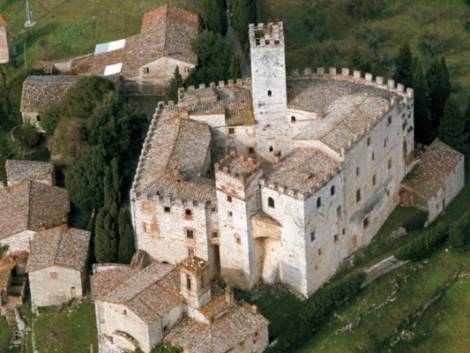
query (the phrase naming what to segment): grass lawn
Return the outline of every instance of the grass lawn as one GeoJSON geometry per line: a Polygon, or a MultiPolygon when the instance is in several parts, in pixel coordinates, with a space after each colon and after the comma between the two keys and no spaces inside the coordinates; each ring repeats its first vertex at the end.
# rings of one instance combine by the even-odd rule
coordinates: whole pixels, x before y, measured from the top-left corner
{"type": "Polygon", "coordinates": [[[9,348],[9,344],[12,331],[11,327],[6,322],[5,318],[0,316],[0,352],[4,353],[2,352],[8,353],[12,352],[9,348]]]}
{"type": "Polygon", "coordinates": [[[40,315],[35,318],[34,331],[37,350],[42,353],[89,353],[91,344],[94,348],[94,352],[97,352],[97,339],[96,324],[94,310],[94,306],[90,299],[86,299],[79,306],[75,303],[67,306],[58,312],[57,310],[49,309],[43,311],[40,315]]]}

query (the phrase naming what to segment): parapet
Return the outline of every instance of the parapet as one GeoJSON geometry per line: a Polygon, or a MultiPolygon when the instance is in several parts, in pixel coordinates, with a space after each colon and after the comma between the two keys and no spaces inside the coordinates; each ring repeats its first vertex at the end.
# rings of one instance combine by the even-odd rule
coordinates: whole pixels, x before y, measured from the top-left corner
{"type": "Polygon", "coordinates": [[[212,82],[208,84],[202,83],[197,86],[191,85],[187,87],[180,87],[178,90],[179,101],[191,104],[209,103],[213,103],[217,101],[218,97],[216,88],[240,88],[251,89],[251,79],[245,79],[239,78],[235,80],[231,79],[226,81],[212,82]]]}
{"type": "Polygon", "coordinates": [[[251,157],[247,157],[242,154],[238,155],[238,156],[232,153],[229,153],[217,163],[216,163],[214,167],[216,172],[222,172],[234,178],[239,180],[243,183],[245,183],[247,179],[261,169],[261,161],[251,157]]]}
{"type": "Polygon", "coordinates": [[[385,80],[383,77],[379,76],[374,77],[372,73],[363,73],[358,70],[352,70],[348,68],[343,68],[340,70],[334,67],[327,69],[320,67],[315,70],[311,68],[306,68],[301,71],[297,69],[292,71],[288,77],[292,79],[309,79],[319,77],[328,77],[337,80],[350,81],[359,84],[372,86],[392,92],[404,97],[406,101],[412,100],[414,97],[414,92],[412,88],[406,88],[402,83],[397,83],[392,79],[385,80]]]}
{"type": "Polygon", "coordinates": [[[278,22],[276,23],[267,23],[269,24],[260,23],[256,25],[254,24],[249,24],[249,35],[250,45],[252,48],[259,47],[274,47],[285,46],[284,37],[283,22],[278,22]]]}

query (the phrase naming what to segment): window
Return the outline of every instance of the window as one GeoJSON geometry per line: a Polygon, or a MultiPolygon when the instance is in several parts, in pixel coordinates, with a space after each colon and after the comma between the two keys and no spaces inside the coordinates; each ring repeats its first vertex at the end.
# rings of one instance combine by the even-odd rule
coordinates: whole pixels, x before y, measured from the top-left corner
{"type": "Polygon", "coordinates": [[[392,159],[389,159],[388,162],[388,169],[390,170],[392,167],[392,159]]]}
{"type": "Polygon", "coordinates": [[[317,202],[317,208],[320,208],[322,204],[321,197],[318,197],[317,202]]]}
{"type": "Polygon", "coordinates": [[[211,208],[211,212],[214,213],[218,212],[217,211],[217,209],[215,206],[211,208]]]}
{"type": "Polygon", "coordinates": [[[296,117],[295,116],[291,116],[291,122],[296,122],[296,117]]]}
{"type": "Polygon", "coordinates": [[[39,123],[41,120],[41,116],[39,115],[38,114],[36,119],[39,123]]]}
{"type": "Polygon", "coordinates": [[[372,179],[372,185],[375,186],[376,184],[376,175],[374,175],[372,179]]]}
{"type": "Polygon", "coordinates": [[[149,74],[150,73],[150,69],[148,67],[144,67],[144,74],[149,74]]]}
{"type": "Polygon", "coordinates": [[[315,241],[316,236],[316,232],[314,229],[312,232],[311,230],[310,237],[311,242],[315,241]]]}
{"type": "Polygon", "coordinates": [[[335,234],[334,237],[334,242],[336,243],[338,240],[338,234],[335,234]]]}
{"type": "Polygon", "coordinates": [[[374,162],[375,158],[375,152],[372,152],[371,158],[374,162]]]}
{"type": "Polygon", "coordinates": [[[188,275],[186,275],[186,284],[187,290],[191,290],[191,277],[188,275]]]}
{"type": "Polygon", "coordinates": [[[273,198],[272,197],[268,197],[268,206],[271,208],[275,208],[275,202],[273,198]]]}
{"type": "Polygon", "coordinates": [[[387,126],[390,126],[392,122],[392,116],[389,116],[387,120],[387,126]]]}
{"type": "Polygon", "coordinates": [[[194,248],[190,248],[192,247],[188,248],[188,255],[189,257],[193,257],[195,255],[194,248]]]}
{"type": "Polygon", "coordinates": [[[219,235],[217,231],[213,231],[215,232],[212,232],[212,238],[218,238],[219,235]]]}
{"type": "Polygon", "coordinates": [[[267,93],[270,98],[272,95],[272,91],[270,90],[269,89],[267,93]]]}
{"type": "Polygon", "coordinates": [[[336,212],[337,214],[337,218],[341,218],[342,209],[341,206],[338,206],[337,208],[337,212],[336,212]]]}
{"type": "Polygon", "coordinates": [[[227,201],[231,203],[232,201],[232,196],[228,195],[227,197],[227,201]]]}
{"type": "Polygon", "coordinates": [[[356,194],[356,202],[360,202],[361,200],[361,189],[359,189],[361,188],[357,189],[356,194]]]}
{"type": "Polygon", "coordinates": [[[170,213],[171,209],[170,207],[166,206],[164,208],[164,212],[166,213],[170,213]]]}
{"type": "Polygon", "coordinates": [[[228,217],[232,217],[233,215],[232,211],[228,211],[228,217]]]}
{"type": "Polygon", "coordinates": [[[187,229],[186,232],[186,237],[189,239],[194,239],[194,231],[191,229],[187,229]]]}
{"type": "Polygon", "coordinates": [[[344,227],[342,230],[342,234],[345,235],[346,231],[346,230],[344,227]]]}
{"type": "Polygon", "coordinates": [[[370,146],[371,144],[371,137],[368,137],[367,140],[367,146],[370,146]]]}
{"type": "Polygon", "coordinates": [[[192,210],[190,209],[186,209],[185,212],[185,218],[188,219],[192,219],[192,210]]]}
{"type": "Polygon", "coordinates": [[[335,186],[333,186],[335,185],[331,186],[330,191],[331,196],[335,195],[335,186]]]}
{"type": "Polygon", "coordinates": [[[318,255],[321,256],[322,255],[322,251],[320,247],[318,250],[318,255]]]}
{"type": "Polygon", "coordinates": [[[232,128],[232,127],[228,129],[228,133],[231,135],[235,134],[235,128],[232,128]]]}
{"type": "Polygon", "coordinates": [[[248,153],[251,154],[255,154],[255,148],[253,147],[248,147],[248,153]]]}
{"type": "Polygon", "coordinates": [[[273,150],[273,146],[270,146],[269,148],[269,152],[273,152],[274,148],[273,150]]]}
{"type": "Polygon", "coordinates": [[[240,235],[236,233],[235,235],[234,233],[234,237],[237,244],[241,244],[241,239],[240,235]]]}
{"type": "Polygon", "coordinates": [[[359,176],[360,174],[360,169],[358,166],[356,169],[356,176],[359,176]]]}
{"type": "Polygon", "coordinates": [[[363,228],[367,228],[369,225],[369,220],[367,216],[365,219],[364,217],[363,224],[363,228]]]}
{"type": "Polygon", "coordinates": [[[123,310],[123,315],[127,315],[127,310],[123,310]]]}
{"type": "Polygon", "coordinates": [[[388,144],[388,138],[385,138],[384,141],[384,148],[386,148],[388,144]]]}

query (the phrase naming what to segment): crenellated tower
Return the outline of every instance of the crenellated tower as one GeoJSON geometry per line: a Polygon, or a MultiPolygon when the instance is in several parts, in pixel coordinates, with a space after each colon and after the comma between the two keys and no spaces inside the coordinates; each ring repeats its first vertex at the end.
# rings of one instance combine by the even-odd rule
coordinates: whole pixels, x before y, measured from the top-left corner
{"type": "Polygon", "coordinates": [[[249,34],[251,57],[253,108],[256,121],[257,151],[264,159],[272,161],[278,156],[287,154],[290,140],[287,106],[287,90],[284,35],[283,22],[265,24],[261,23],[257,25],[249,24],[249,34]]]}

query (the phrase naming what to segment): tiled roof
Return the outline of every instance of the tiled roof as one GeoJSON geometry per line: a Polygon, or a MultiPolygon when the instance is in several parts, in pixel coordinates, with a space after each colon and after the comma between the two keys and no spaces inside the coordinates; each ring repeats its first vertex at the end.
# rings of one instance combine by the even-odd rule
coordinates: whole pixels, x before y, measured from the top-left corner
{"type": "Polygon", "coordinates": [[[145,322],[150,324],[169,312],[175,307],[183,303],[180,293],[180,276],[179,271],[172,266],[155,262],[142,269],[133,268],[129,266],[116,268],[112,270],[108,271],[99,272],[92,276],[91,282],[93,298],[101,301],[124,305],[131,310],[145,322]]]}
{"type": "Polygon", "coordinates": [[[72,228],[65,229],[60,227],[58,228],[37,233],[31,245],[31,252],[28,259],[27,268],[27,272],[32,272],[53,266],[63,267],[79,271],[83,271],[87,262],[90,236],[90,232],[72,228]]]}
{"type": "Polygon", "coordinates": [[[279,163],[274,165],[272,171],[267,175],[266,184],[268,187],[272,184],[283,187],[306,194],[310,194],[314,192],[319,188],[321,184],[330,178],[340,170],[340,163],[329,157],[321,151],[317,149],[311,149],[303,148],[301,149],[296,149],[289,154],[279,163]]]}
{"type": "Polygon", "coordinates": [[[444,188],[447,179],[455,170],[458,165],[464,158],[463,154],[455,150],[446,144],[436,139],[422,155],[419,163],[408,175],[403,182],[404,186],[409,188],[427,201],[436,195],[438,191],[444,188]]]}
{"type": "Polygon", "coordinates": [[[165,108],[159,115],[157,121],[149,131],[142,157],[142,162],[139,166],[137,176],[136,191],[163,196],[172,196],[179,199],[202,201],[207,201],[215,198],[214,182],[203,177],[204,168],[210,153],[211,132],[207,124],[201,123],[185,118],[181,112],[165,108]]]}
{"type": "Polygon", "coordinates": [[[174,345],[180,346],[185,352],[198,353],[225,353],[236,347],[248,338],[260,330],[265,328],[269,323],[266,319],[251,306],[245,303],[241,303],[232,306],[224,313],[219,317],[216,316],[211,324],[207,324],[188,318],[185,319],[172,329],[165,341],[174,345]]]}
{"type": "Polygon", "coordinates": [[[28,230],[37,231],[54,227],[62,224],[67,223],[70,206],[68,192],[63,188],[47,185],[32,181],[25,181],[11,187],[0,188],[0,229],[0,240],[23,231],[28,230]]]}
{"type": "Polygon", "coordinates": [[[61,75],[59,76],[30,76],[24,81],[22,94],[21,109],[22,112],[45,112],[59,103],[65,96],[68,91],[81,77],[73,76],[61,75]]]}
{"type": "Polygon", "coordinates": [[[144,16],[141,33],[137,34],[126,39],[123,48],[95,55],[93,54],[73,59],[72,70],[73,74],[104,75],[106,67],[111,65],[122,64],[121,70],[116,75],[131,78],[138,77],[140,68],[162,57],[170,57],[193,65],[197,65],[197,56],[192,50],[192,42],[197,38],[199,25],[198,14],[165,5],[149,13],[144,16]]]}
{"type": "Polygon", "coordinates": [[[7,160],[5,166],[7,177],[8,183],[15,182],[26,180],[41,180],[48,179],[53,172],[54,167],[51,163],[35,161],[23,160],[7,160]]]}

